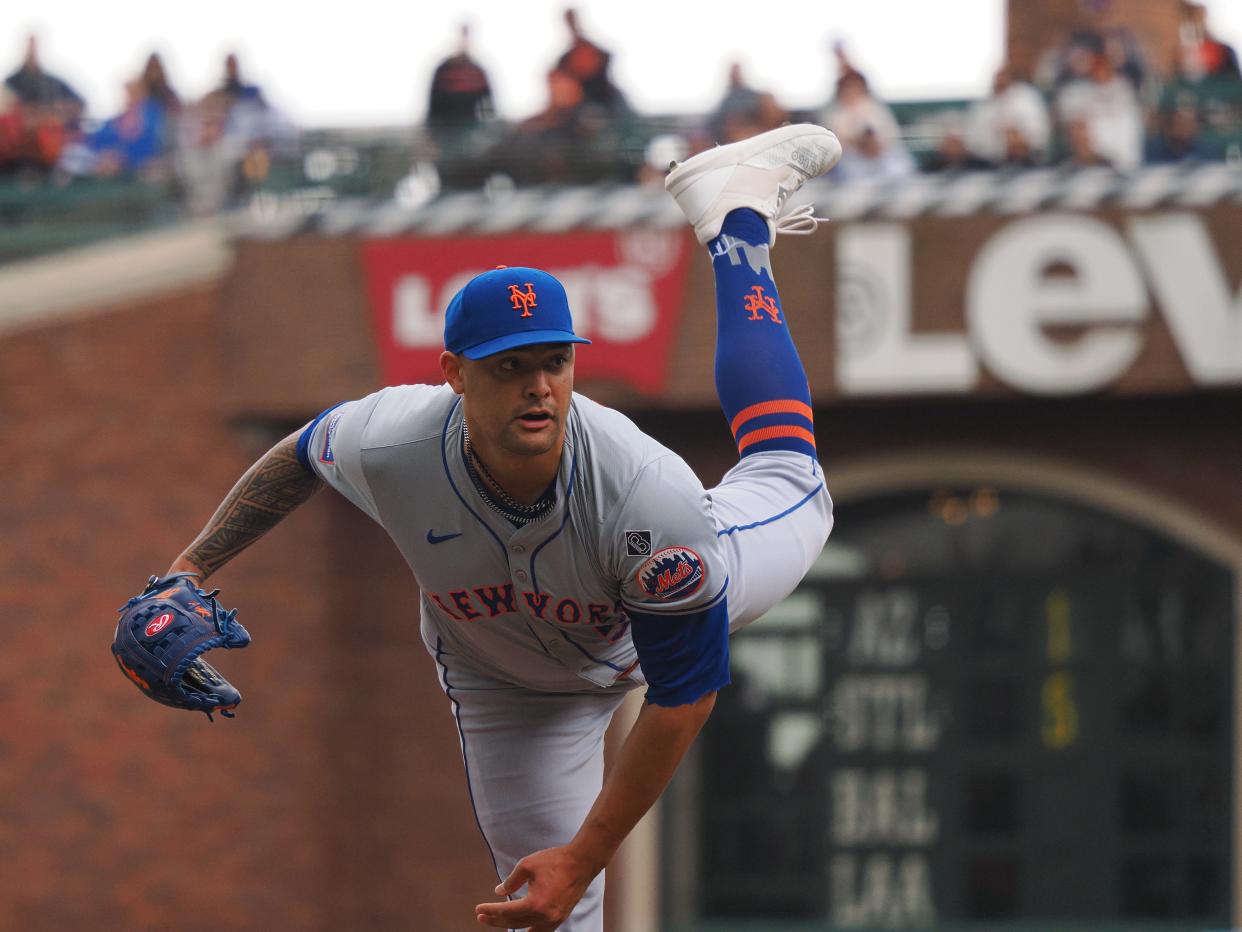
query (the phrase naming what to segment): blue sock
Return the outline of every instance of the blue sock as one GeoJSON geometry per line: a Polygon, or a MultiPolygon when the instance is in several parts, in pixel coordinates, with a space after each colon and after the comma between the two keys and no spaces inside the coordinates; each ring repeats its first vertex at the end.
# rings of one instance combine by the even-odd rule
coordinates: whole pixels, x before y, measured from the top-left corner
{"type": "Polygon", "coordinates": [[[741,456],[764,451],[787,450],[816,455],[809,385],[784,318],[770,264],[768,222],[751,209],[736,209],[727,214],[720,235],[708,244],[715,276],[717,312],[717,335],[715,374],[718,397],[741,456]]]}

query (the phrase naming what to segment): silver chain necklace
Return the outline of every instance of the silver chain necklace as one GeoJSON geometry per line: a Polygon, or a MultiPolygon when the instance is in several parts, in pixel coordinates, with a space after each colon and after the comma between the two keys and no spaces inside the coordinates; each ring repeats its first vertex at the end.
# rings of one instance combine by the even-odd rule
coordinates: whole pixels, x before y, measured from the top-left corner
{"type": "Polygon", "coordinates": [[[486,504],[505,518],[521,524],[531,523],[542,518],[551,510],[555,503],[554,484],[537,502],[530,504],[520,503],[511,497],[490,473],[472,446],[467,425],[463,418],[461,433],[465,464],[473,482],[486,504]]]}

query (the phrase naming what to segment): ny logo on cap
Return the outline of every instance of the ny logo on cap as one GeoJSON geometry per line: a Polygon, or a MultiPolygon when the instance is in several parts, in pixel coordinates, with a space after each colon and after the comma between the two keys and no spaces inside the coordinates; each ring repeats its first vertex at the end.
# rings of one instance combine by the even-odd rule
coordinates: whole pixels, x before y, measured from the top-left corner
{"type": "Polygon", "coordinates": [[[524,293],[517,284],[508,285],[513,308],[522,310],[521,318],[526,318],[534,316],[530,313],[530,308],[536,307],[536,295],[533,289],[533,283],[528,282],[524,293]]]}

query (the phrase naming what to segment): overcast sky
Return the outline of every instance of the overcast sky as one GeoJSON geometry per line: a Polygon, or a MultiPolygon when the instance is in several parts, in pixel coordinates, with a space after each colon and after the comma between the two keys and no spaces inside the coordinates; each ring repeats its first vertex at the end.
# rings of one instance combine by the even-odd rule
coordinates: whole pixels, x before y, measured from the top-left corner
{"type": "MultiPolygon", "coordinates": [[[[454,48],[457,24],[465,17],[474,25],[474,53],[491,75],[501,116],[521,119],[543,106],[545,72],[566,45],[562,0],[465,0],[459,4],[358,0],[329,4],[314,0],[298,5],[231,0],[195,3],[143,0],[85,3],[80,0],[28,0],[28,11],[13,3],[0,26],[0,58],[6,74],[16,66],[27,33],[39,34],[45,67],[70,81],[87,99],[91,114],[105,117],[120,107],[123,82],[136,73],[150,50],[162,53],[175,87],[184,99],[198,97],[218,81],[225,52],[237,50],[246,75],[264,88],[269,98],[302,126],[403,125],[423,116],[431,69],[454,48]]],[[[638,110],[649,113],[706,111],[721,96],[728,61],[740,59],[753,86],[771,90],[790,108],[812,107],[827,101],[834,73],[828,44],[843,37],[882,95],[897,100],[985,94],[991,73],[1001,61],[1004,0],[713,0],[707,3],[646,0],[581,0],[577,5],[586,32],[614,53],[614,75],[638,110]]],[[[1242,0],[1207,0],[1216,31],[1236,44],[1242,43],[1242,0]]]]}

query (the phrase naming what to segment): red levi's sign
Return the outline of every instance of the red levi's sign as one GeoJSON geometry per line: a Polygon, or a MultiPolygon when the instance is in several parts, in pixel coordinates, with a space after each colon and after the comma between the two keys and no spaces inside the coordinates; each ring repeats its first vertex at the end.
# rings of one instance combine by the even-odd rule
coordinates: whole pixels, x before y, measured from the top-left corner
{"type": "Polygon", "coordinates": [[[682,303],[688,260],[688,240],[680,231],[639,231],[435,239],[369,240],[361,248],[385,384],[443,382],[438,359],[443,349],[443,312],[452,298],[472,277],[501,265],[534,267],[548,271],[565,285],[577,335],[591,339],[592,345],[578,347],[575,371],[578,380],[619,381],[645,394],[661,393],[667,378],[670,349],[682,303]]]}

